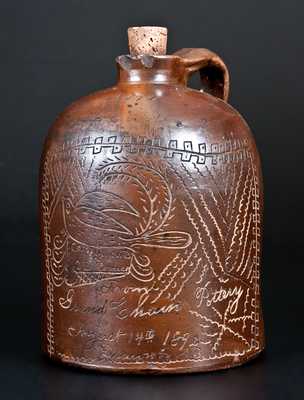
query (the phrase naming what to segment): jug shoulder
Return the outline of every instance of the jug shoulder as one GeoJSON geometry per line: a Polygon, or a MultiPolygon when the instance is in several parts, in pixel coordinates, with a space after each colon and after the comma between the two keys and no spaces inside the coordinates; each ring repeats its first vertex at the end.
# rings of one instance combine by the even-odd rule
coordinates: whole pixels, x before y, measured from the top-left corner
{"type": "Polygon", "coordinates": [[[216,125],[219,131],[223,132],[230,128],[236,131],[248,132],[250,129],[247,123],[240,113],[232,106],[228,103],[207,93],[192,89],[186,88],[182,96],[177,96],[176,103],[176,108],[180,117],[184,117],[190,125],[196,126],[202,123],[206,126],[212,126],[216,125]]]}
{"type": "Polygon", "coordinates": [[[86,120],[90,119],[95,118],[103,111],[112,106],[110,102],[117,98],[118,92],[116,86],[109,88],[97,91],[87,95],[81,97],[70,104],[58,115],[53,123],[50,128],[49,133],[50,135],[55,134],[59,134],[64,132],[66,128],[70,126],[77,121],[86,120]]]}
{"type": "Polygon", "coordinates": [[[196,138],[207,143],[220,142],[230,139],[232,136],[237,139],[247,139],[255,146],[249,127],[241,115],[231,106],[225,102],[210,95],[178,85],[131,85],[125,89],[117,86],[88,95],[74,102],[63,111],[57,118],[51,128],[48,136],[47,143],[60,141],[74,137],[86,137],[91,133],[114,132],[119,135],[126,134],[137,137],[147,137],[154,138],[159,136],[166,139],[196,138]]]}

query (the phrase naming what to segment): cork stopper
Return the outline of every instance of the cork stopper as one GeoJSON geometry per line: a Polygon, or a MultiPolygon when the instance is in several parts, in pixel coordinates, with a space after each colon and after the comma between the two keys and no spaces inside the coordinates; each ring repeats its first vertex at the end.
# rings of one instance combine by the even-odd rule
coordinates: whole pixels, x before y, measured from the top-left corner
{"type": "Polygon", "coordinates": [[[131,56],[148,55],[166,55],[167,39],[167,28],[163,27],[149,26],[143,26],[141,27],[132,27],[128,28],[129,51],[131,56]]]}

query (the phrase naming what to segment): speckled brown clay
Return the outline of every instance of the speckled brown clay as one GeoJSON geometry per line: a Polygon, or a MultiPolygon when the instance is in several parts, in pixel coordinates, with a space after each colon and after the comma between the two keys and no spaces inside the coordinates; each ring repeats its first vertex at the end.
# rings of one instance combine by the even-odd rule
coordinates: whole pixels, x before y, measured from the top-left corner
{"type": "Polygon", "coordinates": [[[116,86],[90,95],[75,102],[60,115],[52,126],[46,139],[41,162],[40,185],[41,247],[43,266],[43,344],[45,353],[51,358],[69,364],[102,371],[142,373],[171,373],[215,370],[239,365],[258,355],[264,347],[264,334],[260,298],[260,250],[263,197],[260,162],[252,134],[242,117],[228,104],[229,78],[226,66],[217,55],[205,49],[183,49],[172,55],[162,55],[166,45],[159,28],[144,27],[129,30],[131,55],[117,57],[118,81],[116,86]],[[201,74],[202,91],[187,88],[188,76],[196,72],[201,74]],[[153,49],[148,45],[146,33],[159,32],[153,49]]]}

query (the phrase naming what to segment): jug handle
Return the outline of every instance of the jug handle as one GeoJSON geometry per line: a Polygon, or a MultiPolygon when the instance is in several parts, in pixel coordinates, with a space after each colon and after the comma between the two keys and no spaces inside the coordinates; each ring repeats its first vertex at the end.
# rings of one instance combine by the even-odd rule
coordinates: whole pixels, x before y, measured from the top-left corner
{"type": "Polygon", "coordinates": [[[207,49],[201,48],[184,48],[174,53],[174,55],[182,58],[186,69],[185,79],[186,83],[191,75],[199,70],[201,81],[201,87],[200,91],[206,92],[227,102],[229,93],[229,72],[224,62],[218,55],[207,49]]]}

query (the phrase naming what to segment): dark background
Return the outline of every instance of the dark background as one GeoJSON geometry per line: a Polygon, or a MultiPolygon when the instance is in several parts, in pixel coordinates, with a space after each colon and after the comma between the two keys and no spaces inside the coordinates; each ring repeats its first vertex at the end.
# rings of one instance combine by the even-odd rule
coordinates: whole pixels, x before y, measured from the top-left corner
{"type": "Polygon", "coordinates": [[[0,258],[1,276],[0,299],[1,303],[0,342],[0,387],[1,399],[178,399],[303,399],[304,382],[303,263],[303,228],[302,209],[304,202],[303,179],[303,140],[304,3],[296,0],[241,1],[179,0],[124,1],[80,0],[30,0],[24,1],[0,0],[1,125],[0,158],[0,258]],[[114,57],[127,52],[127,26],[160,25],[169,28],[169,53],[183,47],[206,47],[218,53],[228,65],[232,82],[230,103],[240,111],[251,127],[262,157],[265,188],[265,208],[263,278],[263,294],[267,342],[267,350],[263,356],[243,367],[222,372],[172,377],[136,377],[104,375],[61,367],[48,362],[40,356],[40,273],[37,210],[37,181],[40,152],[47,129],[58,113],[72,101],[88,93],[114,84],[116,77],[114,57]]]}

